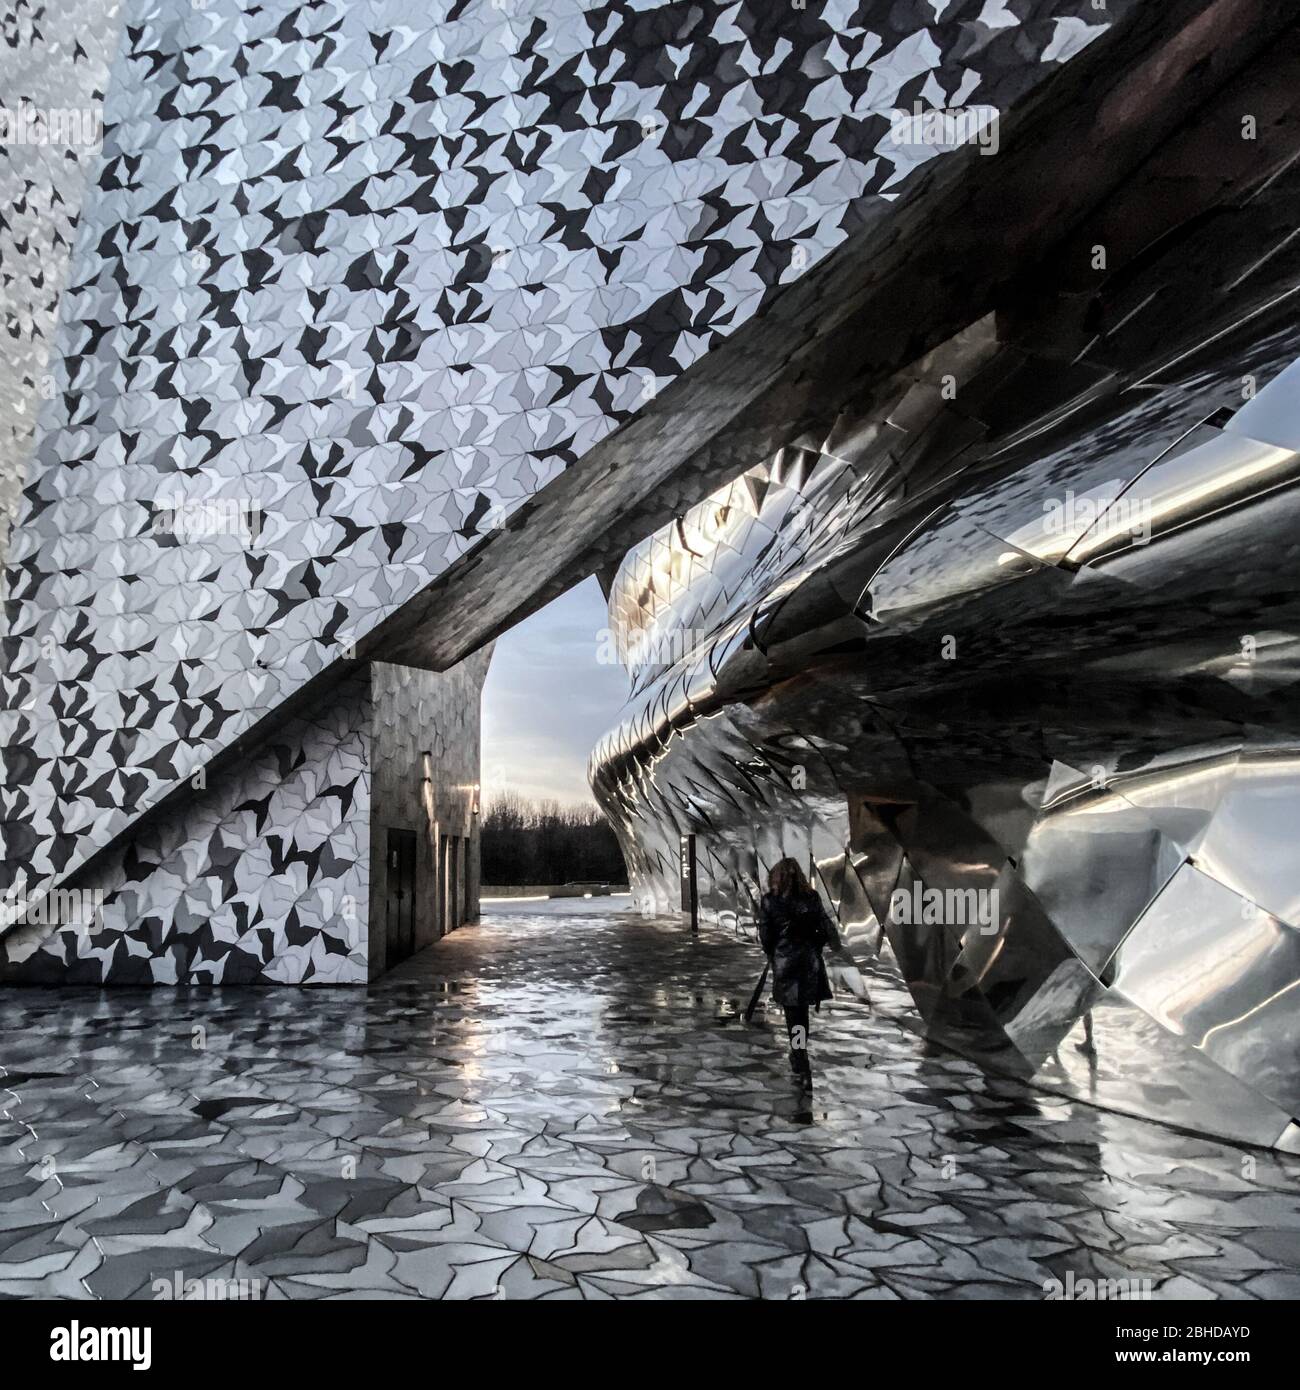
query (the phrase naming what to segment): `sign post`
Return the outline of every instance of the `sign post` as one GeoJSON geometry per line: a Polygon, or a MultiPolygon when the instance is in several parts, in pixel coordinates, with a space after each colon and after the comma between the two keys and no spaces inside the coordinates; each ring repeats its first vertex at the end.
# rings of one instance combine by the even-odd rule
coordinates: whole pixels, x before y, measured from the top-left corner
{"type": "Polygon", "coordinates": [[[685,914],[689,913],[692,932],[698,932],[699,923],[696,866],[696,838],[694,834],[685,834],[680,837],[679,863],[680,867],[681,901],[681,911],[685,914]]]}

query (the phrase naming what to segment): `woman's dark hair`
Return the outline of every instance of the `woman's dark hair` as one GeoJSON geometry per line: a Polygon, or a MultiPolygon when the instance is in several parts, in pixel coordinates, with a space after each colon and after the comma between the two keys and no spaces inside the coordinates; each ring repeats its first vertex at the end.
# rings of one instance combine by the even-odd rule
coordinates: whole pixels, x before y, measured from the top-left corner
{"type": "Polygon", "coordinates": [[[811,894],[812,890],[798,862],[792,858],[784,858],[773,867],[769,874],[768,887],[772,894],[788,898],[811,894]]]}

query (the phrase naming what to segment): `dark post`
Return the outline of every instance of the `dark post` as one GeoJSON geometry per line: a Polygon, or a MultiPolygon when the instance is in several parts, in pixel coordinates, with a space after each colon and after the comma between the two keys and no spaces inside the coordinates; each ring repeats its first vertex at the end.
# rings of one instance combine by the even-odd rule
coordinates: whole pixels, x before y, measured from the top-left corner
{"type": "Polygon", "coordinates": [[[696,870],[696,838],[693,833],[680,836],[680,857],[681,909],[683,913],[689,913],[692,932],[698,932],[698,900],[696,870]]]}

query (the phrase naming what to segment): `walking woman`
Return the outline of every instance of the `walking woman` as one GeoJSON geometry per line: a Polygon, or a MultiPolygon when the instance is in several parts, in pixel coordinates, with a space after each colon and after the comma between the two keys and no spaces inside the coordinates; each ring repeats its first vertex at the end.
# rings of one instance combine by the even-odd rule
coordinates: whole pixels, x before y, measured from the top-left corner
{"type": "Polygon", "coordinates": [[[811,1088],[812,1078],[808,1047],[809,1009],[833,997],[821,951],[827,945],[839,951],[840,939],[815,890],[809,884],[796,860],[787,857],[776,864],[769,874],[768,891],[761,899],[758,926],[760,941],[771,965],[774,1000],[783,1007],[790,1040],[790,1063],[793,1078],[804,1088],[811,1088]]]}

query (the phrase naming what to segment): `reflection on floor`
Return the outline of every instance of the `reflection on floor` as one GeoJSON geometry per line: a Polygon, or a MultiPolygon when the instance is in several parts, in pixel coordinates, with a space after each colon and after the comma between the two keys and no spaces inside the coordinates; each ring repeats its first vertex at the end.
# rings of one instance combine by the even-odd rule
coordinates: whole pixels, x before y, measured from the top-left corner
{"type": "Polygon", "coordinates": [[[1165,1297],[1300,1297],[1300,1164],[1032,1094],[948,1055],[929,1055],[903,1022],[908,1002],[883,968],[875,979],[876,1010],[836,1003],[814,1022],[815,1100],[804,1103],[786,1084],[783,1040],[772,1026],[748,1029],[737,1019],[756,972],[755,949],[706,931],[697,942],[675,922],[647,922],[597,903],[517,905],[415,957],[372,990],[5,991],[0,1000],[5,1120],[0,1135],[0,1294],[146,1299],[186,1291],[265,1297],[971,1297],[1043,1298],[1047,1281],[1125,1280],[1109,1290],[1165,1297]]]}

